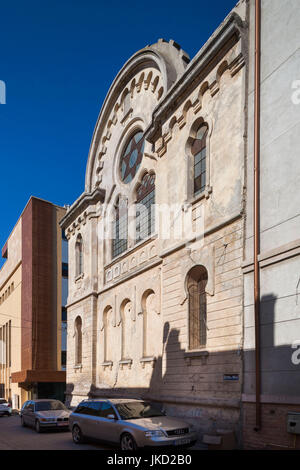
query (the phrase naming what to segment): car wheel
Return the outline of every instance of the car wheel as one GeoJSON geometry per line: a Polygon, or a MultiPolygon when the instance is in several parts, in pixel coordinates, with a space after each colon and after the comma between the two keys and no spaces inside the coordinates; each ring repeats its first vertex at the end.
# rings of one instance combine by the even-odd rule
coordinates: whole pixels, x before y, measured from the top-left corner
{"type": "Polygon", "coordinates": [[[23,416],[21,416],[21,425],[24,427],[26,427],[26,424],[24,420],[23,416]]]}
{"type": "Polygon", "coordinates": [[[133,451],[137,450],[137,445],[132,435],[128,433],[126,433],[121,436],[121,443],[120,441],[121,446],[121,450],[129,451],[133,451]]]}
{"type": "Polygon", "coordinates": [[[36,420],[35,425],[35,429],[37,433],[41,433],[41,428],[39,420],[36,420]]]}
{"type": "Polygon", "coordinates": [[[84,438],[80,428],[76,425],[74,425],[72,429],[72,435],[73,441],[75,444],[79,444],[84,442],[84,438]]]}

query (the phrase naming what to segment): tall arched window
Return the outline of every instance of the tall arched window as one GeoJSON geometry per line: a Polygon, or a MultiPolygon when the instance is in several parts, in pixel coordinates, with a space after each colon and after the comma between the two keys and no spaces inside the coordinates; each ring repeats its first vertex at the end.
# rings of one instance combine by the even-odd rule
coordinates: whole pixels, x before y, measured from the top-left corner
{"type": "Polygon", "coordinates": [[[194,194],[195,196],[199,194],[205,190],[206,184],[206,144],[208,131],[208,127],[206,123],[203,123],[198,129],[193,143],[191,148],[191,152],[194,158],[194,194]]]}
{"type": "Polygon", "coordinates": [[[75,321],[75,365],[81,365],[82,363],[82,320],[80,316],[78,316],[75,321]]]}
{"type": "Polygon", "coordinates": [[[196,266],[190,270],[187,279],[187,284],[189,307],[189,349],[197,349],[206,345],[207,337],[207,307],[206,294],[205,290],[208,278],[207,270],[202,266],[196,266]]]}
{"type": "Polygon", "coordinates": [[[136,243],[146,238],[154,232],[155,226],[155,174],[151,174],[147,173],[144,176],[137,190],[137,195],[136,202],[137,206],[136,215],[136,243]]]}
{"type": "Polygon", "coordinates": [[[76,253],[76,277],[81,275],[82,273],[83,275],[83,240],[81,235],[79,234],[76,241],[76,245],[75,249],[76,253]]]}
{"type": "Polygon", "coordinates": [[[128,244],[128,207],[127,200],[119,197],[117,203],[115,207],[114,224],[113,229],[112,252],[113,258],[119,255],[127,250],[128,244]]]}

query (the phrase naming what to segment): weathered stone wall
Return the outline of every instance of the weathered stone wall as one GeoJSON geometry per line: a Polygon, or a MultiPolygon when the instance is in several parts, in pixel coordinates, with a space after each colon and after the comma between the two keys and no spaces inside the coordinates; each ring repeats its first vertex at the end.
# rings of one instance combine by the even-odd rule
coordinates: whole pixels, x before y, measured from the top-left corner
{"type": "MultiPolygon", "coordinates": [[[[208,43],[207,49],[213,58],[209,61],[205,46],[188,66],[182,66],[184,54],[179,46],[162,42],[141,51],[129,61],[117,77],[104,104],[94,133],[87,170],[86,187],[86,202],[97,188],[104,188],[105,196],[103,202],[82,205],[82,200],[74,204],[64,222],[69,240],[70,276],[68,319],[68,354],[67,377],[72,405],[87,396],[124,396],[147,397],[164,403],[171,414],[187,417],[202,432],[222,427],[238,430],[242,371],[241,355],[243,286],[241,268],[243,248],[245,93],[245,42],[239,37],[242,21],[234,16],[226,20],[208,43]],[[129,228],[127,251],[112,260],[111,240],[106,236],[111,228],[110,216],[119,195],[127,197],[129,209],[135,206],[137,185],[147,170],[155,172],[155,201],[160,207],[155,219],[162,222],[149,238],[136,245],[129,228]],[[188,342],[189,320],[186,280],[189,270],[196,265],[204,266],[208,272],[207,292],[207,343],[202,349],[190,351],[188,342]],[[147,136],[143,160],[131,184],[122,183],[119,173],[119,159],[128,137],[138,127],[147,136]],[[195,133],[201,122],[206,122],[209,129],[207,148],[207,176],[205,190],[195,198],[193,192],[193,165],[190,147],[195,133]],[[75,366],[75,320],[78,315],[82,318],[83,357],[81,367],[75,366]],[[75,273],[75,244],[79,232],[84,240],[84,273],[77,279],[75,273]],[[162,205],[169,207],[176,204],[176,213],[171,216],[171,233],[166,237],[159,229],[167,224],[166,215],[159,213],[162,205]],[[177,219],[183,220],[187,213],[190,217],[192,230],[173,236],[177,219]],[[214,46],[217,35],[224,37],[222,45],[214,46]],[[129,64],[139,60],[132,72],[129,64]],[[195,80],[189,79],[198,67],[195,80]],[[153,54],[157,64],[150,66],[153,54]],[[177,97],[177,82],[182,88],[177,97]],[[237,30],[231,33],[232,22],[237,30]],[[176,65],[175,56],[181,65],[176,65]]],[[[245,17],[245,5],[242,1],[237,10],[245,17]]]]}
{"type": "Polygon", "coordinates": [[[249,59],[247,179],[249,183],[247,189],[245,240],[244,284],[245,297],[244,302],[244,386],[243,391],[244,413],[244,446],[265,446],[273,443],[277,445],[292,446],[294,437],[288,434],[286,423],[288,410],[300,411],[300,365],[292,359],[299,347],[300,307],[298,299],[299,285],[300,224],[299,209],[300,167],[296,150],[299,146],[299,86],[297,80],[299,73],[299,2],[295,0],[261,0],[261,73],[260,200],[259,270],[260,282],[260,331],[262,427],[256,432],[255,414],[256,384],[253,266],[253,198],[254,86],[255,2],[251,0],[249,22],[249,59]]]}

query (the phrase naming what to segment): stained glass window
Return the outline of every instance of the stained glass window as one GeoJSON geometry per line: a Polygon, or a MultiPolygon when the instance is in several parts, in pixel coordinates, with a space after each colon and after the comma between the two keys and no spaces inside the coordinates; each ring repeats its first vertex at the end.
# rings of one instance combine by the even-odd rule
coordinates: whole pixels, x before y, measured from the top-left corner
{"type": "Polygon", "coordinates": [[[130,183],[133,179],[136,174],[139,167],[142,161],[145,143],[143,136],[143,132],[139,131],[131,138],[124,151],[120,160],[120,168],[121,178],[124,183],[130,183]]]}
{"type": "Polygon", "coordinates": [[[112,256],[115,257],[127,250],[128,240],[128,217],[127,200],[123,199],[119,199],[116,206],[115,212],[115,216],[112,245],[112,256]]]}
{"type": "Polygon", "coordinates": [[[194,157],[194,195],[197,195],[204,191],[206,184],[206,140],[208,131],[208,127],[206,124],[202,124],[198,130],[194,141],[191,150],[194,157]]]}
{"type": "Polygon", "coordinates": [[[136,227],[136,243],[146,238],[154,232],[155,226],[155,214],[154,210],[155,198],[155,174],[145,174],[140,185],[137,190],[137,196],[136,227]]]}

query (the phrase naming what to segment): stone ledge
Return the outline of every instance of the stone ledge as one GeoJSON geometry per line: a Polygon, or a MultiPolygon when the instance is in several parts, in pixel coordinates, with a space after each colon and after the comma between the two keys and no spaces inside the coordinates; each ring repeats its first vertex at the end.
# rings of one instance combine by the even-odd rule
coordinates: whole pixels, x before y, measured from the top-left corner
{"type": "MultiPolygon", "coordinates": [[[[258,259],[260,267],[263,268],[268,266],[285,260],[300,255],[300,238],[294,241],[271,250],[263,252],[258,256],[258,259]]],[[[247,259],[242,264],[242,269],[244,274],[251,273],[254,269],[254,264],[252,259],[247,259]]]]}
{"type": "Polygon", "coordinates": [[[107,367],[111,368],[109,369],[112,370],[113,362],[111,361],[106,361],[101,364],[101,365],[103,368],[104,369],[107,367]]]}
{"type": "Polygon", "coordinates": [[[130,370],[133,362],[133,360],[131,359],[123,359],[125,360],[120,360],[119,363],[121,371],[125,365],[126,366],[127,365],[130,370]]]}
{"type": "Polygon", "coordinates": [[[105,196],[105,190],[97,188],[91,192],[84,192],[73,204],[59,223],[59,224],[62,229],[66,229],[89,205],[99,202],[103,203],[105,196]]]}
{"type": "Polygon", "coordinates": [[[195,358],[200,358],[204,364],[205,362],[206,364],[207,357],[209,356],[209,352],[206,350],[202,349],[200,350],[188,351],[184,352],[184,358],[187,365],[190,366],[191,364],[191,360],[195,358]]]}
{"type": "Polygon", "coordinates": [[[142,364],[142,368],[145,368],[145,364],[148,363],[149,363],[153,366],[151,367],[154,368],[156,360],[156,357],[154,356],[150,356],[152,357],[144,357],[140,359],[140,363],[142,364]]]}
{"type": "MultiPolygon", "coordinates": [[[[264,404],[285,405],[300,406],[300,396],[274,395],[266,395],[262,394],[260,397],[260,401],[263,405],[264,404]]],[[[255,404],[256,400],[256,398],[255,394],[251,394],[243,393],[242,396],[242,402],[245,403],[251,403],[255,404]]]]}
{"type": "Polygon", "coordinates": [[[76,282],[84,278],[84,273],[81,273],[81,274],[75,277],[74,281],[76,282]]]}

